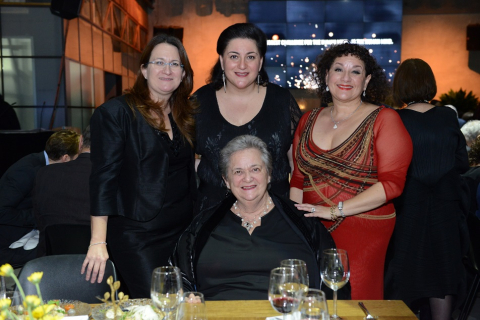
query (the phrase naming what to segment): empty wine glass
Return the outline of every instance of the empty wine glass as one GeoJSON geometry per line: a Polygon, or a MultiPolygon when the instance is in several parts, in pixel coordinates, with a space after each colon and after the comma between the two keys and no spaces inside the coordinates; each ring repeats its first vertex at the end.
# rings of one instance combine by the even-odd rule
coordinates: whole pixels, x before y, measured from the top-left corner
{"type": "Polygon", "coordinates": [[[321,265],[321,276],[322,280],[327,286],[333,290],[333,313],[331,316],[332,319],[341,319],[337,314],[337,290],[341,288],[348,282],[350,275],[349,263],[348,258],[347,251],[342,249],[325,249],[323,253],[321,265]]]}
{"type": "Polygon", "coordinates": [[[300,290],[300,278],[297,271],[293,268],[283,267],[272,269],[270,276],[269,288],[268,292],[269,296],[269,300],[276,311],[283,314],[283,319],[286,320],[286,314],[292,313],[298,309],[303,290],[300,290]]]}
{"type": "Polygon", "coordinates": [[[199,292],[186,292],[182,294],[182,298],[177,311],[177,320],[207,320],[206,312],[206,308],[203,294],[199,292]]]}
{"type": "Polygon", "coordinates": [[[159,309],[165,313],[164,319],[167,320],[171,319],[171,312],[176,309],[183,291],[182,288],[182,283],[180,269],[176,267],[168,266],[162,266],[164,267],[159,267],[154,270],[152,275],[151,292],[152,303],[159,309]]]}
{"type": "Polygon", "coordinates": [[[7,291],[6,289],[5,280],[3,276],[0,276],[0,299],[2,299],[6,298],[6,291],[7,291]]]}
{"type": "Polygon", "coordinates": [[[305,261],[298,259],[285,259],[280,262],[280,267],[288,267],[292,268],[292,267],[296,269],[299,275],[300,279],[300,289],[304,291],[305,292],[307,292],[309,287],[309,278],[307,268],[305,261]]]}
{"type": "Polygon", "coordinates": [[[301,301],[299,309],[300,311],[300,319],[305,320],[328,320],[329,318],[328,307],[326,297],[324,292],[320,290],[316,289],[308,289],[301,301]]]}

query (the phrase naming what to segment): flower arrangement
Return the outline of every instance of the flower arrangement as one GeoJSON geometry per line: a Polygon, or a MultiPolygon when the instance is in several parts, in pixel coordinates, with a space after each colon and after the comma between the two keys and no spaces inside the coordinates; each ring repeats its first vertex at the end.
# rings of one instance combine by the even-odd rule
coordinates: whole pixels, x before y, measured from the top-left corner
{"type": "MultiPolygon", "coordinates": [[[[10,298],[0,299],[0,320],[59,320],[64,317],[64,314],[60,314],[53,312],[56,307],[56,303],[50,302],[44,305],[39,285],[43,276],[43,272],[34,272],[26,279],[36,286],[37,295],[25,295],[24,291],[10,264],[5,264],[0,267],[0,276],[4,276],[11,277],[15,282],[22,298],[24,311],[26,312],[26,317],[20,316],[13,312],[10,307],[12,302],[10,298]]],[[[118,300],[115,300],[115,293],[120,287],[120,281],[113,281],[113,277],[111,276],[107,279],[107,283],[110,287],[110,292],[105,292],[103,299],[98,299],[111,307],[114,315],[122,317],[123,313],[120,307],[120,303],[127,301],[129,297],[121,292],[118,293],[118,300]]]]}
{"type": "MultiPolygon", "coordinates": [[[[0,267],[0,276],[4,276],[11,277],[15,282],[23,300],[23,306],[27,313],[27,319],[32,320],[38,319],[39,320],[58,320],[62,318],[62,316],[48,314],[55,308],[55,304],[44,304],[40,291],[39,284],[43,276],[43,272],[34,272],[27,278],[29,282],[35,285],[38,295],[29,295],[25,296],[23,289],[18,280],[11,265],[9,264],[5,264],[0,267]]],[[[10,309],[11,303],[10,298],[0,299],[0,320],[10,319],[14,320],[18,320],[21,318],[10,309]]]]}

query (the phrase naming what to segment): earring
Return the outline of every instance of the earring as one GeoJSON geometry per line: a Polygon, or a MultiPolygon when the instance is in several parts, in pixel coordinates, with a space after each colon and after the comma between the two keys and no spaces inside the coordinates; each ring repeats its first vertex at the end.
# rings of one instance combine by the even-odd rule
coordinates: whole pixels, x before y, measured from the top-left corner
{"type": "Polygon", "coordinates": [[[259,73],[257,77],[258,92],[259,94],[260,80],[261,78],[259,73]]]}
{"type": "Polygon", "coordinates": [[[327,85],[325,90],[328,92],[330,91],[328,85],[327,85]]]}
{"type": "Polygon", "coordinates": [[[223,81],[224,91],[226,94],[226,88],[225,73],[223,69],[222,71],[222,77],[223,81]]]}
{"type": "Polygon", "coordinates": [[[363,97],[367,96],[366,95],[366,90],[364,90],[363,93],[363,97]]]}

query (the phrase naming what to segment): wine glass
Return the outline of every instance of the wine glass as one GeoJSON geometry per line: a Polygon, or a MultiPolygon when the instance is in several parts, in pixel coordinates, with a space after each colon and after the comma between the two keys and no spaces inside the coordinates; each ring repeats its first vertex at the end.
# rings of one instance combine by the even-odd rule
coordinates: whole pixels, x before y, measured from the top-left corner
{"type": "Polygon", "coordinates": [[[154,270],[152,275],[151,292],[152,303],[159,309],[165,313],[164,319],[167,320],[171,319],[171,311],[174,311],[177,307],[183,291],[182,288],[182,283],[180,270],[178,267],[168,266],[162,266],[164,267],[159,267],[154,270]]]}
{"type": "Polygon", "coordinates": [[[292,313],[298,309],[303,290],[300,290],[300,278],[297,271],[293,268],[284,267],[280,267],[272,270],[270,275],[269,290],[268,289],[269,300],[276,311],[283,314],[283,319],[285,320],[288,313],[292,313]]]}
{"type": "Polygon", "coordinates": [[[5,280],[3,276],[0,276],[0,299],[2,299],[6,298],[6,290],[7,292],[6,287],[5,280]]]}
{"type": "Polygon", "coordinates": [[[316,289],[308,289],[308,290],[303,297],[299,307],[300,311],[300,315],[302,320],[328,320],[329,318],[328,307],[326,297],[324,292],[320,290],[316,289]]]}
{"type": "Polygon", "coordinates": [[[280,267],[284,267],[295,268],[297,271],[299,275],[300,279],[300,289],[304,291],[305,292],[307,292],[309,287],[309,278],[307,268],[305,261],[298,259],[285,259],[280,262],[280,267]]]}
{"type": "Polygon", "coordinates": [[[325,249],[323,253],[321,265],[321,276],[322,280],[327,286],[333,290],[333,313],[331,316],[332,319],[341,319],[337,314],[337,290],[341,288],[348,282],[350,275],[349,263],[348,258],[347,251],[342,249],[325,249]]]}
{"type": "Polygon", "coordinates": [[[184,292],[181,301],[177,311],[177,315],[176,320],[207,320],[205,302],[203,293],[198,292],[184,292]]]}

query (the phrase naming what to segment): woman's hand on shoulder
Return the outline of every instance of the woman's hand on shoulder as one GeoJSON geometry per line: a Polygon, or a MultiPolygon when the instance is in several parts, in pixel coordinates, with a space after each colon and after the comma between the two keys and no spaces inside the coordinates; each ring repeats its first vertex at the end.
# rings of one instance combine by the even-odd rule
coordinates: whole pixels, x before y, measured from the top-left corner
{"type": "Polygon", "coordinates": [[[107,261],[109,257],[106,247],[103,243],[99,245],[95,245],[90,247],[87,254],[82,266],[81,274],[84,274],[86,269],[86,281],[90,281],[92,284],[96,281],[101,284],[105,273],[106,260],[107,261]]]}
{"type": "Polygon", "coordinates": [[[299,203],[295,204],[295,206],[298,210],[308,212],[303,216],[308,217],[317,217],[326,220],[331,220],[330,209],[329,207],[321,206],[316,206],[311,204],[303,203],[299,203]]]}

